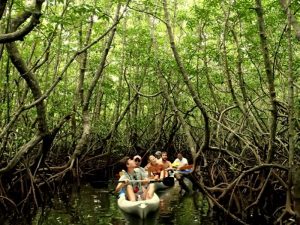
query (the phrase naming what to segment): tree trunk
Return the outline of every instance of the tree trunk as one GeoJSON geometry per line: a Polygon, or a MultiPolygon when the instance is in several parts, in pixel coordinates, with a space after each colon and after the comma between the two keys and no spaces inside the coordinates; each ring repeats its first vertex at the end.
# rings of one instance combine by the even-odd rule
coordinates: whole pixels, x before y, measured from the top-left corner
{"type": "Polygon", "coordinates": [[[227,35],[229,30],[228,25],[229,27],[230,6],[229,7],[228,11],[223,13],[227,14],[225,16],[225,22],[224,27],[222,44],[223,48],[222,50],[223,56],[223,60],[222,62],[224,74],[226,75],[228,88],[231,94],[232,99],[235,105],[237,105],[240,110],[244,113],[243,107],[241,105],[240,100],[239,102],[236,96],[235,91],[233,87],[232,81],[231,74],[229,70],[228,62],[227,57],[227,35]]]}
{"type": "Polygon", "coordinates": [[[160,86],[162,89],[164,98],[168,101],[176,115],[178,117],[183,129],[186,136],[188,146],[193,156],[193,160],[195,160],[198,153],[197,154],[196,148],[196,144],[193,139],[190,129],[184,118],[182,114],[178,109],[178,108],[175,103],[174,99],[175,98],[170,96],[171,94],[167,87],[169,86],[165,84],[162,72],[159,65],[158,66],[158,72],[159,76],[160,86]]]}
{"type": "MultiPolygon", "coordinates": [[[[106,59],[108,54],[115,34],[116,28],[115,26],[112,30],[110,35],[107,41],[106,45],[99,63],[99,66],[97,70],[93,80],[89,87],[84,100],[82,112],[83,116],[83,129],[81,137],[67,165],[70,165],[70,168],[72,168],[75,160],[79,156],[80,156],[87,142],[90,132],[90,116],[89,107],[91,98],[94,90],[98,81],[102,75],[104,70],[105,66],[106,59]]],[[[118,4],[113,22],[115,23],[118,21],[120,12],[121,4],[118,4]]]]}
{"type": "Polygon", "coordinates": [[[257,19],[260,37],[261,49],[263,55],[265,70],[267,78],[267,82],[269,93],[269,97],[271,108],[270,110],[271,112],[269,124],[269,141],[267,159],[267,163],[271,163],[273,160],[275,152],[275,140],[277,125],[277,110],[276,95],[274,81],[274,75],[272,71],[272,67],[269,52],[268,43],[266,35],[264,18],[263,13],[263,9],[261,4],[261,0],[256,0],[256,7],[257,19]]]}
{"type": "MultiPolygon", "coordinates": [[[[78,106],[82,107],[84,99],[84,84],[83,86],[86,70],[88,53],[87,48],[86,50],[82,52],[79,56],[80,68],[79,76],[76,93],[74,95],[75,97],[73,101],[73,113],[74,111],[72,118],[72,130],[73,142],[73,146],[76,146],[75,141],[76,140],[77,128],[75,116],[76,116],[76,111],[78,110],[78,106]]],[[[80,27],[79,36],[79,45],[80,49],[81,49],[86,46],[90,43],[91,36],[93,24],[93,16],[91,16],[90,19],[88,31],[85,38],[85,39],[84,43],[82,39],[83,39],[82,35],[83,31],[82,22],[80,27]]],[[[85,116],[85,119],[82,120],[85,121],[85,120],[87,116],[85,116]]]]}
{"type": "Polygon", "coordinates": [[[212,81],[211,80],[209,73],[208,61],[207,48],[207,41],[205,35],[203,31],[204,28],[204,24],[202,29],[199,28],[199,39],[200,43],[203,43],[203,56],[204,70],[204,74],[206,78],[208,87],[210,91],[211,95],[213,99],[213,103],[216,104],[216,107],[219,112],[221,108],[220,109],[219,99],[217,95],[214,90],[212,81]]]}
{"type": "MultiPolygon", "coordinates": [[[[297,38],[299,42],[300,40],[300,24],[297,20],[297,19],[293,13],[292,11],[289,16],[288,14],[288,10],[290,3],[288,5],[288,3],[287,0],[279,0],[280,3],[284,11],[290,18],[291,24],[293,27],[296,34],[296,38],[297,38]]],[[[288,1],[290,2],[289,0],[288,1]]]]}
{"type": "MultiPolygon", "coordinates": [[[[13,21],[15,22],[17,26],[13,25],[16,29],[12,29],[8,31],[11,33],[0,34],[0,43],[9,43],[13,42],[17,40],[23,40],[25,36],[33,30],[39,23],[39,19],[41,15],[41,10],[44,0],[36,0],[35,3],[35,9],[31,11],[33,12],[26,11],[20,16],[18,18],[18,22],[17,20],[13,21]],[[18,30],[17,29],[17,27],[20,27],[29,17],[31,17],[30,21],[28,23],[18,30]]],[[[2,2],[0,2],[0,10],[2,10],[2,2]]],[[[6,1],[3,1],[4,6],[6,5],[6,1]]],[[[1,14],[0,14],[1,17],[3,15],[1,14]]]]}
{"type": "MultiPolygon", "coordinates": [[[[289,151],[288,156],[289,164],[288,162],[289,168],[289,173],[288,186],[286,200],[286,209],[290,214],[292,211],[292,198],[291,194],[292,182],[292,168],[294,165],[294,161],[295,139],[295,118],[294,107],[295,103],[294,94],[294,83],[293,62],[293,58],[292,41],[291,34],[292,16],[291,11],[288,7],[288,28],[287,32],[288,38],[288,59],[289,57],[288,64],[288,87],[289,85],[288,92],[288,143],[289,151]]],[[[294,208],[295,208],[298,222],[298,225],[300,222],[300,210],[295,203],[294,208]]]]}
{"type": "Polygon", "coordinates": [[[174,57],[180,72],[189,91],[194,101],[202,114],[204,121],[205,132],[204,135],[203,144],[202,144],[199,152],[196,152],[195,149],[191,149],[193,157],[195,157],[195,158],[199,156],[200,151],[207,150],[209,146],[210,138],[209,116],[208,115],[205,108],[200,99],[197,92],[196,92],[191,83],[189,79],[189,77],[185,68],[183,64],[180,56],[178,52],[175,44],[173,32],[170,23],[170,18],[168,10],[167,0],[163,0],[163,5],[166,25],[170,43],[171,48],[173,52],[174,57]]]}
{"type": "MultiPolygon", "coordinates": [[[[47,122],[46,115],[46,109],[43,99],[36,104],[37,115],[38,129],[36,136],[32,138],[29,142],[23,145],[13,158],[7,165],[6,167],[0,170],[0,173],[4,173],[8,171],[16,166],[23,155],[29,151],[39,143],[39,141],[43,139],[42,150],[40,154],[46,155],[50,149],[51,143],[49,146],[49,141],[47,136],[49,135],[47,122]]],[[[20,74],[20,75],[26,82],[32,93],[34,99],[37,100],[42,97],[42,93],[38,82],[36,78],[34,73],[29,69],[24,60],[23,60],[15,43],[10,43],[6,45],[8,54],[12,62],[20,74]]],[[[11,22],[15,25],[10,28],[12,32],[16,30],[23,22],[23,20],[26,20],[27,16],[22,16],[22,15],[11,22]]],[[[40,13],[43,1],[37,1],[36,6],[36,12],[40,13]]]]}
{"type": "Polygon", "coordinates": [[[0,0],[0,20],[1,20],[3,15],[5,11],[6,5],[8,0],[0,0]]]}

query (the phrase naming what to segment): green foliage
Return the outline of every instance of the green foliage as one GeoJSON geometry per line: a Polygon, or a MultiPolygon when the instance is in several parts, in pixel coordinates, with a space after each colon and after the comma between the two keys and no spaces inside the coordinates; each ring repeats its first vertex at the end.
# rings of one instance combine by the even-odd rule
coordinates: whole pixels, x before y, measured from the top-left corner
{"type": "Polygon", "coordinates": [[[15,13],[19,13],[25,11],[26,7],[27,6],[23,3],[25,2],[21,0],[17,0],[13,2],[13,12],[15,13]]]}
{"type": "MultiPolygon", "coordinates": [[[[82,4],[71,7],[69,14],[69,19],[75,19],[77,18],[81,20],[85,18],[86,20],[89,16],[93,15],[97,15],[98,17],[102,17],[107,20],[109,19],[108,15],[106,14],[100,6],[96,6],[91,4],[85,4],[87,3],[82,4]]],[[[66,19],[68,20],[68,16],[66,19]]]]}
{"type": "MultiPolygon", "coordinates": [[[[207,110],[216,110],[211,102],[214,93],[220,101],[220,111],[235,104],[229,91],[225,70],[229,70],[237,98],[243,102],[238,79],[238,52],[241,56],[242,77],[250,100],[255,101],[255,107],[262,109],[258,114],[265,123],[268,119],[268,103],[267,86],[254,2],[249,0],[231,1],[181,1],[176,3],[168,1],[171,18],[171,25],[175,35],[175,43],[185,69],[193,86],[197,91],[207,110]],[[224,43],[225,21],[228,10],[230,10],[226,39],[224,43]],[[226,44],[228,66],[224,66],[224,44],[226,44]],[[239,50],[233,35],[233,30],[239,43],[239,50]]],[[[102,83],[98,82],[96,90],[93,94],[90,107],[91,118],[94,118],[92,130],[104,137],[116,117],[115,110],[119,106],[119,112],[123,111],[129,100],[135,93],[138,86],[141,93],[150,95],[160,92],[162,88],[158,79],[158,74],[163,74],[171,95],[175,99],[179,109],[184,113],[191,109],[195,104],[185,84],[173,54],[166,30],[161,2],[151,1],[132,1],[128,10],[117,26],[117,30],[105,66],[102,83]],[[93,115],[97,106],[101,105],[99,115],[93,115]],[[104,93],[101,102],[97,97],[98,92],[104,93]]],[[[24,42],[18,44],[22,57],[30,67],[44,60],[46,47],[50,40],[51,46],[47,53],[47,62],[34,71],[43,94],[55,80],[69,61],[85,42],[89,29],[90,16],[94,18],[91,35],[90,43],[99,37],[111,26],[117,3],[124,5],[125,1],[91,1],[71,2],[65,14],[61,16],[65,1],[47,1],[39,26],[25,37],[24,42]]],[[[287,40],[285,31],[286,17],[277,1],[263,1],[264,13],[271,58],[274,65],[275,81],[278,100],[286,102],[286,91],[288,64],[287,40]]],[[[73,104],[77,104],[76,113],[79,133],[82,122],[81,107],[77,100],[77,91],[82,57],[78,56],[66,70],[59,84],[46,100],[48,121],[51,127],[64,116],[73,111],[73,104]]],[[[151,133],[146,137],[151,139],[152,128],[156,127],[161,115],[162,105],[166,105],[164,98],[160,95],[153,97],[140,97],[136,104],[132,105],[125,120],[119,126],[119,132],[128,134],[134,129],[147,133],[147,125],[151,133]],[[137,117],[133,117],[134,107],[137,107],[137,117]]],[[[87,59],[83,87],[83,92],[85,96],[98,68],[107,38],[106,36],[87,50],[87,59]]],[[[10,83],[10,99],[2,99],[0,106],[1,111],[6,111],[7,100],[10,104],[12,113],[18,109],[20,97],[25,89],[25,84],[16,85],[17,81],[23,80],[10,63],[11,68],[10,83]]],[[[28,119],[25,125],[19,120],[14,128],[19,130],[17,143],[21,144],[35,131],[36,127],[30,128],[30,132],[24,135],[25,127],[34,124],[36,113],[33,109],[23,113],[28,119]]],[[[202,127],[201,114],[197,110],[189,120],[191,126],[202,127]]],[[[293,43],[294,70],[296,74],[299,69],[299,50],[297,44],[293,43]]],[[[13,6],[13,15],[23,12],[26,7],[23,1],[15,0],[13,6]]],[[[240,111],[233,109],[228,118],[239,119],[240,111]]],[[[2,59],[1,74],[5,74],[7,60],[2,59]]],[[[166,113],[166,118],[171,118],[174,113],[169,106],[166,113]]],[[[25,101],[27,105],[33,101],[30,92],[25,101]]],[[[1,113],[2,121],[6,121],[5,114],[1,113]]],[[[166,126],[166,137],[171,126],[166,126]]],[[[201,137],[202,129],[196,130],[201,137]]],[[[296,3],[292,3],[292,8],[297,7],[296,3]]],[[[0,92],[4,92],[2,83],[0,92]]],[[[296,107],[300,104],[297,98],[296,107]]],[[[221,113],[215,111],[211,114],[221,113]]]]}

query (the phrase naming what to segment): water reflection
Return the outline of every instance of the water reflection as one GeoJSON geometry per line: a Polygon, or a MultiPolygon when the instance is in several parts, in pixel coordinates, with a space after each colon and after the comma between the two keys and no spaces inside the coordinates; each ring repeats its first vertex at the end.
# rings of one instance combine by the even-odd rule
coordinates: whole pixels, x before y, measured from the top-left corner
{"type": "MultiPolygon", "coordinates": [[[[182,224],[193,225],[197,225],[201,224],[202,218],[206,216],[208,210],[208,206],[202,198],[201,194],[197,193],[187,196],[183,196],[179,194],[180,190],[178,186],[175,186],[174,188],[165,192],[160,196],[161,202],[159,213],[159,217],[158,218],[159,224],[170,225],[177,225],[182,224]],[[205,214],[201,213],[201,211],[204,212],[205,210],[205,214]]],[[[207,221],[202,224],[213,224],[207,221]]]]}
{"type": "Polygon", "coordinates": [[[151,213],[147,215],[149,216],[145,219],[144,220],[137,217],[123,212],[124,213],[122,213],[126,221],[125,225],[156,225],[157,223],[157,219],[158,213],[151,213]]]}
{"type": "Polygon", "coordinates": [[[212,223],[203,222],[207,212],[207,205],[203,203],[203,199],[196,196],[181,196],[179,193],[179,187],[176,186],[167,190],[158,192],[160,199],[160,204],[159,211],[149,215],[146,219],[142,220],[133,216],[122,212],[117,206],[117,200],[115,196],[108,193],[107,189],[96,189],[89,186],[83,186],[80,192],[74,192],[67,203],[58,198],[54,200],[53,207],[40,210],[36,217],[32,222],[32,225],[53,225],[60,224],[65,225],[69,224],[100,225],[172,225],[185,225],[214,224],[212,223]]]}
{"type": "Polygon", "coordinates": [[[116,197],[109,194],[107,190],[95,189],[88,186],[82,187],[80,192],[73,192],[71,197],[70,197],[69,201],[62,201],[60,195],[54,200],[52,208],[47,208],[40,211],[35,218],[32,223],[34,225],[52,225],[61,224],[65,225],[74,224],[80,224],[93,225],[97,224],[101,225],[107,224],[118,225],[125,224],[125,220],[123,219],[122,215],[116,207],[116,197]]]}

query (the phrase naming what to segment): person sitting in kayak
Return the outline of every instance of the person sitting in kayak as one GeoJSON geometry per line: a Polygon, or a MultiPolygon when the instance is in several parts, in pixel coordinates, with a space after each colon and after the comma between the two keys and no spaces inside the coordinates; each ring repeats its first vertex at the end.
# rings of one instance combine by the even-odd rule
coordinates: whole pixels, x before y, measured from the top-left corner
{"type": "Polygon", "coordinates": [[[188,160],[185,158],[183,156],[180,152],[179,154],[178,152],[177,157],[173,163],[174,164],[172,164],[174,168],[175,166],[177,170],[181,170],[183,167],[188,165],[188,160]]]}
{"type": "Polygon", "coordinates": [[[162,152],[160,151],[156,151],[154,155],[158,160],[160,160],[162,156],[162,152]]]}
{"type": "Polygon", "coordinates": [[[164,172],[164,168],[163,164],[159,162],[157,158],[153,155],[150,155],[148,159],[149,162],[146,167],[147,167],[148,171],[148,177],[157,180],[161,180],[165,177],[164,172]]]}
{"type": "Polygon", "coordinates": [[[134,162],[135,161],[137,169],[141,170],[141,171],[145,176],[146,178],[147,174],[145,170],[145,168],[141,167],[142,159],[140,155],[135,155],[133,158],[134,162]]]}
{"type": "Polygon", "coordinates": [[[165,173],[164,172],[164,177],[170,176],[169,175],[169,171],[172,171],[173,169],[172,164],[169,160],[168,162],[168,157],[167,152],[163,151],[162,154],[162,156],[160,160],[157,160],[161,163],[162,163],[165,173]]]}
{"type": "Polygon", "coordinates": [[[122,175],[119,179],[119,182],[115,189],[117,193],[122,192],[126,194],[128,200],[131,201],[135,201],[140,199],[141,197],[141,200],[146,199],[150,199],[153,197],[154,191],[154,184],[150,184],[150,180],[143,175],[140,170],[136,168],[136,164],[134,160],[127,156],[120,160],[120,164],[122,169],[122,175]],[[144,185],[148,185],[146,189],[144,185]]]}

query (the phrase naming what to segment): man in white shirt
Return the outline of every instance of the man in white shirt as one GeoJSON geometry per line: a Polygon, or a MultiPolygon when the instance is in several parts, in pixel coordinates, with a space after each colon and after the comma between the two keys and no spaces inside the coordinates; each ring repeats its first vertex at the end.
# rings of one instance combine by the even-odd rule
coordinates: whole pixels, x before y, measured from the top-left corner
{"type": "MultiPolygon", "coordinates": [[[[183,157],[181,153],[178,153],[177,155],[177,159],[175,159],[175,160],[172,165],[174,165],[172,166],[178,169],[176,170],[182,170],[184,171],[188,165],[188,161],[187,159],[183,157]]],[[[177,179],[181,187],[180,193],[182,194],[182,193],[186,192],[190,192],[190,189],[184,181],[186,175],[181,173],[175,173],[174,177],[177,179]]]]}
{"type": "Polygon", "coordinates": [[[179,170],[183,167],[187,165],[188,165],[188,160],[185,158],[183,156],[180,152],[179,154],[178,152],[177,157],[173,163],[173,165],[172,163],[173,167],[177,167],[177,170],[179,170]]]}

